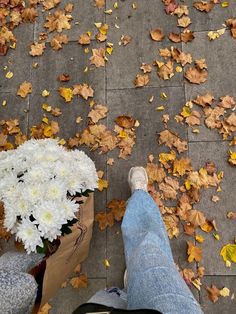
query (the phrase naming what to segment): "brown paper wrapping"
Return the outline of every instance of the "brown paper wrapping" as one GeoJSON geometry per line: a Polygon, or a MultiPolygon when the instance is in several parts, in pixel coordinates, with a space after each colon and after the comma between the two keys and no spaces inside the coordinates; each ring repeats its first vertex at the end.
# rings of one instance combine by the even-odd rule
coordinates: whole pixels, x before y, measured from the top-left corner
{"type": "Polygon", "coordinates": [[[30,272],[35,276],[39,286],[39,296],[38,305],[43,306],[55,293],[73,272],[76,266],[85,260],[88,256],[94,218],[94,198],[92,193],[88,198],[83,198],[84,203],[80,205],[79,216],[79,225],[77,222],[71,229],[73,232],[60,238],[60,244],[56,252],[39,265],[36,271],[34,270],[30,272]]]}

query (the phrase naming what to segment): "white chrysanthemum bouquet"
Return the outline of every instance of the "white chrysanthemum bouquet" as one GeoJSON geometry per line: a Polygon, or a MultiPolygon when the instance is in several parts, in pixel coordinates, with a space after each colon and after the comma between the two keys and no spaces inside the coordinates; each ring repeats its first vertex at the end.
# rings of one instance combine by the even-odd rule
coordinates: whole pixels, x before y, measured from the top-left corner
{"type": "Polygon", "coordinates": [[[49,139],[43,139],[41,140],[29,140],[15,150],[12,150],[0,153],[0,199],[4,204],[5,217],[4,224],[5,228],[12,233],[16,234],[16,239],[22,241],[27,252],[45,252],[47,244],[51,243],[59,237],[71,232],[70,227],[77,222],[76,215],[79,209],[79,205],[75,198],[82,196],[86,196],[96,188],[98,179],[94,163],[83,151],[68,151],[58,144],[57,140],[49,139]]]}

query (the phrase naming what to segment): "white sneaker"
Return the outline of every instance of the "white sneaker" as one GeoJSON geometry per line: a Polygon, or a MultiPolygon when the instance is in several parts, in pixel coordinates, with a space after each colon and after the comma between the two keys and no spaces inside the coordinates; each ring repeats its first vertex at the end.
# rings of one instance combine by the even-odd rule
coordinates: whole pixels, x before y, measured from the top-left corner
{"type": "Polygon", "coordinates": [[[143,167],[132,167],[129,172],[128,177],[128,182],[130,186],[132,192],[133,194],[134,190],[139,189],[143,190],[147,192],[148,178],[146,171],[143,167]]]}

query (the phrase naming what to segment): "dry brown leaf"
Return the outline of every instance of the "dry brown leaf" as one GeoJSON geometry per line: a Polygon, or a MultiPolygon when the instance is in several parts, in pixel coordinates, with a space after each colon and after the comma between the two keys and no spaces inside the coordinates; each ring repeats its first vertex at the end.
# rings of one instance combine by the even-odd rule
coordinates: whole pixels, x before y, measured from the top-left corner
{"type": "Polygon", "coordinates": [[[138,74],[137,75],[134,81],[135,88],[136,87],[141,87],[145,86],[149,83],[150,79],[148,74],[142,74],[144,75],[138,74]]]}
{"type": "Polygon", "coordinates": [[[36,9],[32,7],[33,8],[27,8],[23,9],[22,14],[21,12],[22,20],[25,22],[35,22],[36,18],[38,15],[37,11],[36,9]]]}
{"type": "Polygon", "coordinates": [[[89,112],[88,116],[94,124],[95,123],[96,123],[101,119],[105,118],[107,114],[108,110],[109,109],[105,106],[101,105],[95,105],[91,111],[89,112]]]}
{"type": "Polygon", "coordinates": [[[59,35],[56,35],[52,38],[50,43],[51,47],[55,50],[58,50],[62,48],[62,44],[67,44],[68,42],[68,36],[63,34],[63,35],[57,34],[59,35]]]}
{"type": "Polygon", "coordinates": [[[70,283],[72,286],[72,287],[77,289],[80,288],[87,288],[88,284],[88,280],[87,275],[83,274],[80,274],[79,276],[71,278],[70,283]]]}
{"type": "Polygon", "coordinates": [[[206,126],[211,129],[216,128],[220,128],[221,126],[221,124],[220,117],[224,115],[224,108],[217,106],[214,109],[210,108],[204,108],[204,112],[206,117],[205,122],[206,126]]]}
{"type": "Polygon", "coordinates": [[[212,196],[212,201],[216,203],[220,200],[219,196],[215,195],[212,196]]]}
{"type": "Polygon", "coordinates": [[[178,15],[176,16],[180,17],[184,15],[188,15],[189,13],[188,6],[186,5],[182,5],[180,3],[174,11],[174,15],[178,15]]]}
{"type": "Polygon", "coordinates": [[[196,262],[200,262],[202,258],[202,249],[194,245],[191,241],[187,241],[188,247],[187,251],[188,257],[188,262],[190,263],[194,261],[195,260],[196,262]]]}
{"type": "Polygon", "coordinates": [[[185,121],[189,126],[200,125],[200,118],[201,116],[199,112],[195,110],[194,110],[190,113],[192,114],[188,117],[186,117],[185,121]]]}
{"type": "Polygon", "coordinates": [[[131,42],[132,38],[131,36],[127,35],[122,35],[120,41],[120,43],[124,46],[125,46],[131,42]]]}
{"type": "Polygon", "coordinates": [[[207,69],[206,60],[204,59],[197,59],[199,60],[195,60],[195,64],[198,69],[200,70],[207,69]]]}
{"type": "Polygon", "coordinates": [[[52,115],[57,117],[61,115],[62,113],[60,108],[56,107],[54,108],[52,108],[51,113],[52,115]]]}
{"type": "Polygon", "coordinates": [[[38,43],[36,42],[31,45],[31,49],[29,53],[32,56],[41,56],[43,54],[46,47],[45,43],[38,43]]]}
{"type": "Polygon", "coordinates": [[[158,76],[164,80],[168,80],[172,77],[174,76],[173,67],[173,61],[169,60],[166,64],[164,64],[159,68],[157,72],[158,76]]]}
{"type": "Polygon", "coordinates": [[[82,34],[81,34],[78,42],[82,45],[86,45],[90,44],[91,40],[90,41],[90,36],[86,33],[82,34]]]}
{"type": "Polygon", "coordinates": [[[228,19],[225,21],[225,24],[230,28],[232,37],[235,38],[236,38],[236,19],[234,18],[230,19],[232,18],[228,19]]]}
{"type": "Polygon", "coordinates": [[[206,289],[208,294],[209,299],[214,303],[216,303],[218,300],[220,296],[220,291],[215,285],[211,285],[211,287],[208,287],[207,285],[206,289]]]}
{"type": "Polygon", "coordinates": [[[57,6],[61,1],[59,0],[43,0],[42,3],[44,7],[45,10],[49,10],[57,6]]]}
{"type": "Polygon", "coordinates": [[[205,268],[201,266],[202,267],[198,267],[197,269],[197,273],[200,279],[201,278],[204,276],[205,272],[205,268]]]}
{"type": "Polygon", "coordinates": [[[64,12],[71,13],[73,11],[74,7],[75,6],[71,3],[67,3],[65,6],[64,10],[66,11],[64,12]]]}
{"type": "Polygon", "coordinates": [[[119,126],[123,128],[129,129],[133,128],[135,124],[135,120],[132,117],[124,115],[120,115],[122,116],[118,116],[115,120],[115,123],[119,126]]]}
{"type": "Polygon", "coordinates": [[[49,303],[47,303],[43,305],[40,309],[37,314],[49,314],[49,312],[52,307],[49,303]]]}
{"type": "Polygon", "coordinates": [[[163,144],[170,148],[176,148],[179,153],[183,152],[187,150],[187,142],[183,140],[180,139],[177,135],[172,132],[168,130],[163,130],[165,131],[160,132],[159,143],[162,144],[163,144]]]}
{"type": "Polygon", "coordinates": [[[161,41],[163,40],[165,36],[162,30],[163,29],[158,28],[156,29],[154,29],[150,31],[150,35],[152,39],[152,40],[157,41],[161,41]]]}
{"type": "Polygon", "coordinates": [[[64,74],[59,75],[57,79],[59,80],[57,81],[64,82],[68,82],[70,79],[70,75],[66,73],[62,73],[64,74]]]}
{"type": "Polygon", "coordinates": [[[24,81],[20,86],[17,92],[17,95],[22,96],[20,97],[25,98],[28,94],[32,92],[32,84],[26,81],[24,81]]]}
{"type": "Polygon", "coordinates": [[[108,227],[106,226],[112,227],[114,224],[114,217],[112,213],[111,212],[105,213],[107,212],[100,212],[102,213],[97,213],[95,216],[95,221],[99,223],[99,226],[100,230],[104,230],[108,227]]]}
{"type": "Polygon", "coordinates": [[[160,56],[161,56],[165,59],[169,58],[170,56],[171,58],[171,51],[167,48],[160,48],[159,51],[160,56]]]}
{"type": "Polygon", "coordinates": [[[110,209],[113,216],[116,222],[117,221],[121,221],[125,213],[126,207],[126,202],[127,201],[114,199],[107,204],[107,208],[109,208],[110,209]]]}
{"type": "Polygon", "coordinates": [[[101,7],[102,9],[105,5],[105,0],[95,0],[95,6],[100,9],[101,7]]]}
{"type": "Polygon", "coordinates": [[[194,7],[198,10],[203,12],[203,11],[208,13],[209,12],[213,9],[214,5],[214,3],[212,2],[202,1],[198,1],[193,3],[193,7],[194,7]]]}
{"type": "Polygon", "coordinates": [[[187,42],[191,42],[195,37],[193,32],[188,29],[184,29],[184,31],[180,34],[182,42],[187,43],[187,42]]]}
{"type": "Polygon", "coordinates": [[[195,276],[195,274],[193,270],[191,269],[186,268],[184,269],[183,269],[181,273],[183,277],[183,278],[187,284],[188,285],[190,285],[195,276]]]}
{"type": "Polygon", "coordinates": [[[200,211],[194,209],[190,211],[189,210],[188,216],[188,220],[192,225],[196,227],[204,225],[206,221],[206,219],[203,213],[200,211]]]}
{"type": "Polygon", "coordinates": [[[232,220],[235,219],[236,219],[236,212],[231,212],[233,211],[227,213],[227,218],[232,220]]]}
{"type": "Polygon", "coordinates": [[[46,18],[46,21],[48,22],[44,23],[44,27],[48,29],[49,32],[55,31],[55,30],[60,33],[61,31],[62,33],[63,29],[70,29],[71,27],[70,22],[72,18],[73,17],[69,14],[65,14],[67,13],[63,10],[59,9],[61,10],[54,11],[50,16],[49,14],[46,18]]]}
{"type": "Polygon", "coordinates": [[[195,231],[195,227],[190,223],[186,223],[183,225],[185,234],[186,234],[190,236],[191,236],[193,235],[195,231]]]}
{"type": "Polygon", "coordinates": [[[152,70],[152,66],[150,64],[142,63],[141,68],[140,66],[141,71],[142,69],[144,73],[150,73],[152,70]]]}
{"type": "Polygon", "coordinates": [[[85,83],[81,84],[78,84],[73,86],[73,95],[79,95],[86,100],[90,97],[93,97],[94,93],[94,92],[93,88],[89,85],[85,83]]]}
{"type": "Polygon", "coordinates": [[[164,214],[163,219],[168,236],[171,240],[175,235],[176,238],[179,234],[179,230],[178,225],[179,221],[177,217],[175,215],[171,215],[171,214],[169,215],[165,215],[164,214]]]}
{"type": "Polygon", "coordinates": [[[226,109],[230,109],[234,107],[236,103],[235,102],[234,98],[231,96],[228,95],[224,96],[220,98],[221,102],[220,101],[219,106],[224,108],[226,109]]]}
{"type": "Polygon", "coordinates": [[[103,48],[99,48],[97,49],[92,49],[92,54],[93,54],[91,58],[90,56],[90,63],[95,65],[97,67],[104,67],[105,65],[105,49],[103,48]]]}
{"type": "Polygon", "coordinates": [[[148,163],[146,167],[146,170],[148,175],[149,183],[152,184],[155,180],[157,183],[161,183],[165,177],[166,176],[165,172],[163,168],[158,166],[157,164],[153,163],[148,163]]]}
{"type": "Polygon", "coordinates": [[[194,102],[194,103],[203,107],[207,106],[208,104],[209,106],[213,103],[214,99],[214,97],[211,93],[207,93],[203,95],[198,95],[196,99],[192,101],[194,102]]]}
{"type": "Polygon", "coordinates": [[[191,83],[198,84],[204,83],[207,79],[208,75],[208,72],[205,70],[200,70],[195,67],[189,67],[185,73],[184,75],[187,80],[191,83]]]}
{"type": "Polygon", "coordinates": [[[107,163],[107,164],[111,166],[114,165],[114,161],[115,162],[113,158],[108,158],[107,163]]]}
{"type": "Polygon", "coordinates": [[[188,16],[184,16],[178,19],[178,26],[185,28],[189,26],[191,24],[191,20],[188,16]]]}
{"type": "Polygon", "coordinates": [[[181,36],[182,35],[171,32],[168,37],[171,41],[176,43],[181,42],[181,36]]]}
{"type": "Polygon", "coordinates": [[[192,170],[191,161],[189,158],[180,158],[182,159],[177,160],[179,159],[174,160],[173,165],[173,175],[177,175],[182,176],[186,174],[188,172],[192,170]]]}

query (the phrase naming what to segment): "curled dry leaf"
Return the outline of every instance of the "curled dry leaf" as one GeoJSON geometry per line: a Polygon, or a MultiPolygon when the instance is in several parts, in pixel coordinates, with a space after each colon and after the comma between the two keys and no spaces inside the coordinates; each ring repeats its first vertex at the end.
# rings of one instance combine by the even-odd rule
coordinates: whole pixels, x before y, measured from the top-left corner
{"type": "Polygon", "coordinates": [[[193,209],[192,210],[188,212],[188,221],[195,227],[201,226],[205,224],[206,220],[205,215],[200,211],[193,209]]]}
{"type": "Polygon", "coordinates": [[[177,5],[176,0],[162,0],[165,6],[165,10],[167,14],[169,14],[173,13],[178,6],[178,3],[177,5]]]}
{"type": "Polygon", "coordinates": [[[24,81],[20,86],[17,92],[17,95],[22,96],[20,97],[25,98],[28,94],[32,92],[32,84],[30,82],[24,81]]]}
{"type": "Polygon", "coordinates": [[[234,107],[236,103],[235,102],[234,98],[231,96],[228,95],[224,96],[220,98],[221,102],[220,101],[219,106],[224,108],[226,109],[230,109],[234,107]]]}
{"type": "Polygon", "coordinates": [[[59,33],[63,31],[63,29],[70,29],[71,27],[70,22],[72,18],[73,17],[69,14],[65,14],[67,13],[63,10],[56,10],[58,11],[54,11],[50,16],[49,14],[46,18],[46,22],[47,21],[44,25],[44,27],[48,29],[49,32],[52,32],[56,30],[59,33]]]}
{"type": "Polygon", "coordinates": [[[202,107],[208,106],[209,104],[209,106],[213,103],[214,99],[214,97],[211,93],[207,93],[203,95],[198,95],[196,99],[192,101],[196,104],[202,107]]]}
{"type": "Polygon", "coordinates": [[[72,287],[77,289],[80,288],[87,288],[88,284],[88,280],[87,275],[83,274],[80,274],[79,276],[71,278],[70,283],[72,286],[72,287]]]}
{"type": "Polygon", "coordinates": [[[43,0],[42,3],[45,10],[49,10],[57,6],[61,1],[59,0],[43,0]]]}
{"type": "Polygon", "coordinates": [[[52,38],[50,43],[51,47],[55,50],[58,50],[62,48],[62,44],[67,44],[68,42],[68,36],[63,34],[63,35],[57,34],[59,35],[56,35],[52,38]]]}
{"type": "Polygon", "coordinates": [[[152,70],[152,66],[150,64],[142,63],[141,68],[140,66],[141,71],[142,69],[144,73],[150,73],[152,70]]]}
{"type": "Polygon", "coordinates": [[[165,144],[167,147],[172,148],[176,148],[179,153],[183,152],[187,150],[187,142],[183,140],[180,139],[177,135],[172,132],[168,130],[163,130],[165,131],[160,132],[159,143],[161,144],[165,144]]]}
{"type": "Polygon", "coordinates": [[[189,26],[191,24],[191,20],[188,16],[184,16],[178,19],[178,26],[185,28],[189,26]]]}
{"type": "Polygon", "coordinates": [[[169,60],[166,64],[161,65],[157,72],[158,76],[164,80],[167,80],[174,76],[173,65],[173,61],[169,60]]]}
{"type": "Polygon", "coordinates": [[[146,167],[146,170],[148,175],[149,183],[152,184],[154,182],[161,183],[165,177],[166,176],[165,172],[163,168],[158,166],[157,164],[153,163],[148,163],[146,167]]]}
{"type": "Polygon", "coordinates": [[[230,19],[232,18],[228,19],[225,21],[225,24],[230,28],[232,37],[235,38],[236,38],[236,19],[234,18],[230,19]]]}
{"type": "Polygon", "coordinates": [[[187,42],[191,42],[195,37],[193,32],[188,29],[184,29],[184,31],[180,34],[182,42],[187,43],[187,42]]]}
{"type": "Polygon", "coordinates": [[[154,29],[150,31],[150,35],[152,39],[152,40],[157,41],[161,41],[163,40],[165,36],[162,30],[163,29],[158,28],[156,29],[154,29]]]}
{"type": "Polygon", "coordinates": [[[220,296],[220,291],[215,285],[211,285],[211,287],[208,287],[207,285],[206,289],[208,294],[209,299],[214,303],[216,303],[218,300],[220,296]]]}
{"type": "Polygon", "coordinates": [[[33,8],[27,8],[23,9],[22,13],[21,14],[22,20],[25,22],[35,22],[36,18],[38,15],[37,11],[36,9],[32,7],[33,8]]]}
{"type": "Polygon", "coordinates": [[[163,219],[165,226],[169,239],[173,239],[171,238],[176,237],[179,235],[179,230],[178,225],[179,221],[177,217],[175,215],[171,215],[172,214],[168,215],[164,215],[163,218],[163,219]]]}
{"type": "Polygon", "coordinates": [[[184,75],[187,80],[191,83],[198,84],[204,83],[207,79],[208,75],[208,72],[205,70],[199,70],[198,68],[194,67],[189,67],[185,73],[184,75]]]}
{"type": "Polygon", "coordinates": [[[148,74],[142,74],[144,75],[138,74],[137,75],[134,81],[135,88],[136,87],[141,87],[145,86],[149,83],[150,79],[148,74]]]}
{"type": "Polygon", "coordinates": [[[73,98],[73,92],[71,88],[61,87],[60,86],[58,90],[60,95],[60,96],[64,98],[65,102],[70,102],[73,98]]]}
{"type": "Polygon", "coordinates": [[[114,225],[114,217],[112,213],[111,212],[105,213],[107,212],[102,212],[95,215],[95,222],[98,222],[100,230],[105,230],[108,226],[111,227],[114,225]]]}
{"type": "Polygon", "coordinates": [[[52,307],[49,303],[47,303],[43,305],[40,309],[37,314],[49,314],[49,312],[52,307]]]}
{"type": "Polygon", "coordinates": [[[115,220],[116,221],[118,222],[121,221],[125,213],[126,207],[126,202],[127,201],[114,199],[107,204],[107,208],[111,210],[111,214],[112,213],[115,220]]]}
{"type": "Polygon", "coordinates": [[[120,41],[120,43],[124,46],[125,46],[131,42],[132,38],[131,36],[127,35],[122,35],[120,41]]]}
{"type": "Polygon", "coordinates": [[[171,41],[176,43],[181,42],[181,36],[182,35],[171,32],[168,37],[171,41]]]}
{"type": "Polygon", "coordinates": [[[173,175],[183,176],[184,175],[188,172],[192,170],[191,161],[189,158],[180,158],[182,159],[177,160],[179,159],[174,160],[173,165],[173,175]]]}
{"type": "Polygon", "coordinates": [[[86,45],[90,44],[91,40],[90,41],[90,36],[86,33],[82,34],[81,34],[78,42],[82,45],[86,45]]]}
{"type": "Polygon", "coordinates": [[[220,117],[224,115],[224,108],[217,106],[214,109],[205,107],[207,108],[204,109],[205,117],[206,115],[205,122],[206,126],[211,129],[216,128],[220,128],[221,124],[220,117]]]}
{"type": "Polygon", "coordinates": [[[187,250],[188,258],[188,262],[190,263],[194,261],[199,262],[201,261],[202,257],[202,249],[194,245],[191,241],[187,241],[188,248],[187,250]]]}
{"type": "Polygon", "coordinates": [[[86,100],[90,97],[93,97],[94,93],[94,92],[93,88],[89,85],[85,83],[81,84],[78,84],[73,86],[73,95],[79,95],[86,100]]]}
{"type": "Polygon", "coordinates": [[[195,60],[195,64],[198,69],[200,70],[207,69],[206,60],[204,59],[197,59],[199,60],[195,60]]]}
{"type": "Polygon", "coordinates": [[[135,120],[132,117],[124,115],[120,115],[122,116],[118,116],[115,120],[115,123],[119,126],[123,128],[129,129],[133,128],[135,124],[135,120]]]}
{"type": "Polygon", "coordinates": [[[29,53],[32,56],[41,56],[43,53],[46,47],[45,43],[38,43],[36,42],[31,45],[31,49],[29,53]]]}
{"type": "Polygon", "coordinates": [[[59,80],[57,81],[64,82],[68,82],[70,79],[70,75],[66,73],[62,73],[64,74],[59,75],[57,79],[59,80]]]}

